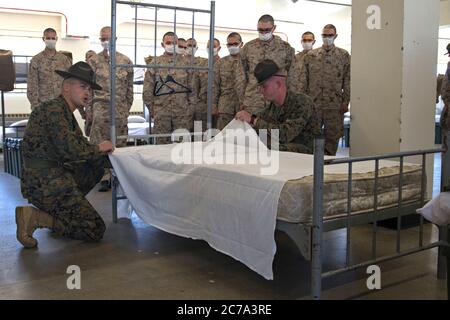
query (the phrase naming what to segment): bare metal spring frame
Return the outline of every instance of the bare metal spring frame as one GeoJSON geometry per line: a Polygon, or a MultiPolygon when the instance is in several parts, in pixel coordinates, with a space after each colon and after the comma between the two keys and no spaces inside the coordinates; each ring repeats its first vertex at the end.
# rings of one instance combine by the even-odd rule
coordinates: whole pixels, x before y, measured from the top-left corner
{"type": "MultiPolygon", "coordinates": [[[[138,67],[160,69],[173,69],[196,70],[201,70],[208,71],[207,98],[207,128],[211,128],[212,122],[212,93],[213,71],[213,59],[208,59],[208,67],[203,67],[195,66],[191,63],[191,66],[175,66],[176,61],[171,65],[157,65],[154,59],[152,64],[146,65],[136,64],[137,60],[137,34],[138,8],[153,8],[155,12],[154,39],[154,56],[156,56],[158,17],[158,9],[164,9],[173,10],[174,14],[173,31],[176,35],[177,19],[177,11],[192,12],[192,38],[195,38],[195,13],[202,13],[210,15],[210,44],[214,43],[215,11],[215,1],[211,1],[211,5],[210,10],[206,10],[190,8],[171,6],[138,2],[111,0],[111,35],[110,54],[111,58],[110,62],[111,106],[111,138],[114,145],[116,145],[117,138],[116,133],[116,79],[115,75],[118,67],[124,67],[133,68],[138,67]],[[125,5],[129,5],[135,8],[135,32],[134,41],[135,52],[134,56],[135,60],[135,64],[127,65],[116,65],[116,44],[117,22],[117,4],[125,5]]],[[[209,57],[213,57],[214,45],[209,45],[209,57]]],[[[192,63],[194,58],[192,55],[192,63]]]]}
{"type": "MultiPolygon", "coordinates": [[[[410,214],[412,209],[422,207],[425,203],[426,165],[426,156],[430,154],[442,153],[442,166],[441,185],[450,178],[450,152],[443,149],[438,149],[397,153],[380,156],[324,160],[324,138],[315,139],[314,160],[313,215],[311,253],[312,257],[311,270],[311,281],[312,299],[321,299],[322,285],[322,279],[328,277],[359,268],[380,263],[438,247],[439,248],[437,277],[443,279],[447,276],[447,292],[450,285],[450,261],[448,249],[450,240],[448,226],[439,228],[439,240],[427,245],[423,245],[423,227],[424,221],[421,215],[420,220],[418,247],[402,251],[400,246],[401,224],[401,219],[405,212],[410,214]],[[377,222],[383,219],[378,208],[379,160],[400,158],[400,164],[398,204],[396,208],[397,227],[396,254],[377,258],[377,222]],[[347,216],[330,223],[323,220],[323,201],[324,169],[326,165],[336,165],[339,164],[348,164],[347,216]],[[352,216],[352,170],[354,162],[375,161],[374,196],[374,209],[369,215],[365,217],[352,216]],[[322,273],[322,252],[323,232],[337,229],[339,224],[347,229],[346,260],[345,267],[337,270],[322,273]],[[422,171],[420,204],[403,210],[402,191],[404,172],[404,157],[422,156],[422,171]],[[372,257],[370,261],[352,265],[350,262],[351,232],[352,223],[373,223],[372,238],[372,257]],[[447,262],[444,258],[443,252],[447,247],[447,262]]],[[[450,138],[450,133],[446,132],[447,138],[450,138]]]]}

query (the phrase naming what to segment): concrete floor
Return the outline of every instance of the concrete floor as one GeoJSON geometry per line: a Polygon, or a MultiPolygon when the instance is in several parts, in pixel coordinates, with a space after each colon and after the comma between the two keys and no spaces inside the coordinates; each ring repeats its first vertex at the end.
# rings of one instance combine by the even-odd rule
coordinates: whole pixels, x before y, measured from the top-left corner
{"type": "MultiPolygon", "coordinates": [[[[2,172],[0,178],[0,299],[240,299],[309,299],[310,264],[304,260],[293,242],[284,233],[276,232],[277,251],[274,262],[274,281],[267,281],[241,263],[210,248],[206,242],[182,238],[159,230],[144,223],[134,216],[132,220],[121,220],[115,225],[111,220],[111,194],[92,191],[87,198],[104,218],[107,228],[104,239],[97,244],[58,238],[46,230],[37,230],[35,235],[39,242],[39,248],[28,250],[22,248],[15,238],[14,208],[25,203],[20,192],[19,180],[2,172]],[[70,275],[65,272],[70,265],[78,265],[81,269],[81,290],[67,290],[66,282],[70,275]]],[[[437,249],[425,252],[384,263],[380,266],[382,271],[381,279],[382,291],[369,291],[366,286],[367,275],[363,269],[326,279],[324,285],[323,299],[447,299],[446,281],[436,279],[437,249]]],[[[346,231],[340,230],[325,234],[325,256],[324,269],[343,265],[345,259],[346,231]]],[[[355,262],[369,257],[371,245],[371,226],[354,227],[351,235],[354,240],[351,253],[355,262]]],[[[380,228],[378,244],[380,253],[395,253],[395,231],[380,228]]],[[[417,245],[418,230],[413,228],[402,231],[402,249],[417,245]]],[[[436,227],[429,224],[425,226],[425,242],[434,241],[437,236],[436,227]]]]}

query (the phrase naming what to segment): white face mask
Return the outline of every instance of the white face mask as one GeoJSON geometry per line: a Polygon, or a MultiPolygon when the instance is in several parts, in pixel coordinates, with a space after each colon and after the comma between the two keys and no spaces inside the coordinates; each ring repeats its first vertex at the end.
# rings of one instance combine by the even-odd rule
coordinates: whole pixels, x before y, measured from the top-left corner
{"type": "Polygon", "coordinates": [[[195,47],[188,47],[186,50],[186,54],[192,56],[194,56],[197,50],[197,48],[195,47]]]}
{"type": "Polygon", "coordinates": [[[262,41],[270,41],[272,39],[273,35],[272,31],[267,33],[259,33],[259,39],[262,41]]]}
{"type": "Polygon", "coordinates": [[[236,55],[240,53],[240,47],[238,46],[230,46],[232,47],[228,47],[228,52],[229,50],[230,55],[236,55]]]}
{"type": "Polygon", "coordinates": [[[105,50],[109,50],[109,41],[103,41],[102,43],[101,41],[102,48],[105,50]]]}
{"type": "Polygon", "coordinates": [[[46,48],[51,49],[55,49],[56,45],[56,40],[45,40],[45,42],[46,48]]]}
{"type": "Polygon", "coordinates": [[[183,48],[179,48],[177,45],[175,49],[177,54],[180,55],[184,55],[186,54],[186,50],[183,48]]]}
{"type": "Polygon", "coordinates": [[[304,50],[311,50],[313,47],[313,42],[302,42],[302,46],[304,50]]]}
{"type": "MultiPolygon", "coordinates": [[[[216,56],[218,55],[219,48],[213,48],[213,55],[216,56]]],[[[210,52],[209,50],[211,49],[207,48],[208,56],[210,52]]]]}
{"type": "Polygon", "coordinates": [[[332,46],[334,43],[334,38],[324,37],[322,37],[323,41],[323,43],[327,46],[332,46]]]}
{"type": "Polygon", "coordinates": [[[175,50],[175,45],[165,45],[165,47],[164,48],[166,53],[170,54],[174,54],[175,50]]]}

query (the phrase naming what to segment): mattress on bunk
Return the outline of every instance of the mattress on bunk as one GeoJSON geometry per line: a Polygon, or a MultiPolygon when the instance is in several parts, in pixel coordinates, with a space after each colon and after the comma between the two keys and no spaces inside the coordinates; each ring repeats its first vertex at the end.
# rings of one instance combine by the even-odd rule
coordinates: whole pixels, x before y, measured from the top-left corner
{"type": "MultiPolygon", "coordinates": [[[[293,223],[308,223],[312,221],[313,195],[313,175],[299,179],[287,181],[283,187],[278,204],[277,219],[293,223]]],[[[345,216],[348,210],[348,174],[338,173],[324,173],[323,214],[325,220],[345,216]]],[[[375,171],[369,171],[361,173],[354,173],[352,177],[352,198],[351,202],[352,214],[357,214],[372,211],[374,207],[375,171]]],[[[377,208],[384,209],[398,205],[399,187],[399,167],[395,162],[387,161],[381,161],[386,167],[379,169],[377,208]]],[[[412,165],[408,164],[403,167],[402,190],[402,202],[406,203],[420,200],[421,192],[422,171],[420,165],[412,165]]]]}

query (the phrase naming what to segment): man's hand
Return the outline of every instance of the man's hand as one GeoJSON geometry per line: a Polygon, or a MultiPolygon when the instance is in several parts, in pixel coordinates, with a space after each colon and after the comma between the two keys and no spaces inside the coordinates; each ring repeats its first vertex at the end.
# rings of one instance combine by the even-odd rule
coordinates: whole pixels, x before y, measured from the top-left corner
{"type": "Polygon", "coordinates": [[[114,151],[114,147],[111,141],[104,141],[98,145],[99,149],[101,153],[112,153],[114,151]]]}
{"type": "Polygon", "coordinates": [[[341,113],[344,114],[348,112],[349,111],[348,104],[342,104],[341,107],[341,113]]]}
{"type": "Polygon", "coordinates": [[[252,117],[251,114],[244,110],[242,110],[237,113],[235,117],[238,120],[240,120],[248,123],[251,124],[252,117]]]}
{"type": "Polygon", "coordinates": [[[217,107],[213,107],[212,110],[212,114],[216,116],[220,115],[219,114],[218,108],[217,107]]]}

